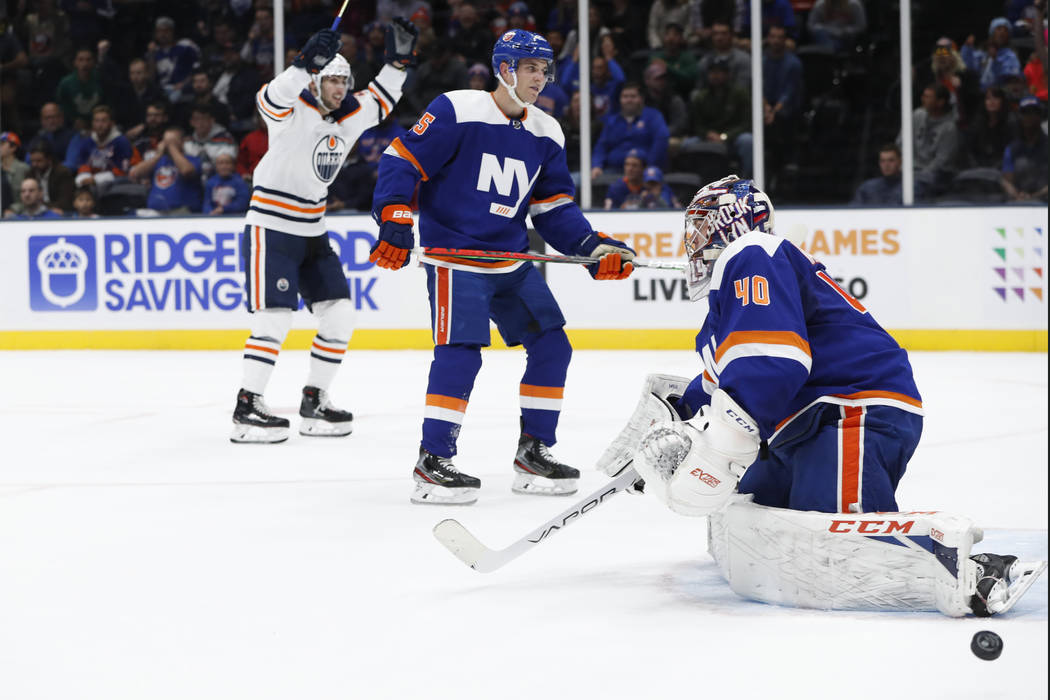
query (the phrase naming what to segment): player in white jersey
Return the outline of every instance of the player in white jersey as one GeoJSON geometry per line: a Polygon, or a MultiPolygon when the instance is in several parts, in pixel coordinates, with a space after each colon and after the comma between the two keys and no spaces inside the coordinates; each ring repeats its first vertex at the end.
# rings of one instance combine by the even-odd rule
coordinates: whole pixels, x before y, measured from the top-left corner
{"type": "Polygon", "coordinates": [[[360,134],[388,116],[401,96],[407,66],[412,62],[418,30],[409,22],[398,17],[387,28],[385,65],[366,89],[354,93],[349,63],[338,53],[341,43],[336,32],[324,29],[311,37],[290,67],[258,91],[256,105],[269,130],[269,149],[254,171],[253,190],[242,239],[251,334],[245,345],[242,382],[233,416],[232,442],[277,443],[287,439],[289,420],[274,415],[261,398],[301,298],[318,318],[318,331],[311,348],[310,369],[300,404],[301,435],[342,436],[352,432],[352,413],[332,407],[327,394],[353,332],[354,308],[339,258],[331,248],[324,219],[328,188],[360,134]]]}

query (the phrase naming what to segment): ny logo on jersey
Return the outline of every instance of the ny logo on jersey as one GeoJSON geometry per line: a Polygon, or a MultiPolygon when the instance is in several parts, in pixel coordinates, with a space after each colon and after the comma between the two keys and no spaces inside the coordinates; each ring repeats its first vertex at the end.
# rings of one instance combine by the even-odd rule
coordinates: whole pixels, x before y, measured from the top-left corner
{"type": "Polygon", "coordinates": [[[513,218],[530,191],[541,170],[538,166],[536,173],[530,178],[527,171],[526,163],[516,158],[506,157],[502,166],[497,155],[483,152],[479,169],[479,174],[476,189],[481,192],[491,192],[494,185],[497,194],[503,197],[511,197],[514,184],[517,184],[517,200],[513,206],[494,202],[490,204],[490,213],[509,218],[513,218]]]}

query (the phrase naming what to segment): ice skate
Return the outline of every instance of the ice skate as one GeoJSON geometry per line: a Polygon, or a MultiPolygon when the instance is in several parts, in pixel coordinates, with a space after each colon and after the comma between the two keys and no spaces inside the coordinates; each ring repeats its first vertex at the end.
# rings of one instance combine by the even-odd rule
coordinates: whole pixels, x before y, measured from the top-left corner
{"type": "Polygon", "coordinates": [[[1007,612],[1035,581],[1048,564],[1043,561],[1027,562],[1019,561],[1016,556],[982,553],[971,556],[972,560],[977,563],[977,583],[975,593],[971,599],[971,606],[976,617],[987,617],[1007,612]]]}
{"type": "Polygon", "coordinates": [[[288,439],[289,421],[273,414],[266,405],[261,395],[240,388],[233,417],[234,428],[230,437],[232,443],[278,443],[288,439]]]}
{"type": "Polygon", "coordinates": [[[415,484],[415,489],[411,497],[412,503],[447,505],[468,505],[476,502],[481,483],[479,479],[458,471],[450,458],[440,457],[430,453],[420,446],[418,459],[414,469],[413,477],[415,484]]]}
{"type": "Polygon", "coordinates": [[[515,479],[511,488],[515,493],[534,495],[569,495],[576,492],[580,472],[576,469],[559,462],[551,455],[548,446],[538,439],[523,433],[520,437],[514,463],[515,479]]]}
{"type": "Polygon", "coordinates": [[[303,390],[299,413],[302,418],[299,429],[300,434],[306,436],[324,436],[335,437],[349,435],[353,429],[353,416],[351,412],[338,409],[331,405],[326,391],[312,386],[305,386],[303,390]]]}

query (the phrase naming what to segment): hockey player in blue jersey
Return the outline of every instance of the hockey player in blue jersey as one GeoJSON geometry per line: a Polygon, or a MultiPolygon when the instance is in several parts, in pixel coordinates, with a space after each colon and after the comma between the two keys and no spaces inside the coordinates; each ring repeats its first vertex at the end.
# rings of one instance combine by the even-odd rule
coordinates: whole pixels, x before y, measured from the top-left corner
{"type": "Polygon", "coordinates": [[[687,278],[694,300],[706,299],[709,311],[695,342],[704,369],[693,380],[651,374],[632,420],[599,461],[599,469],[617,475],[631,463],[643,480],[644,489],[684,516],[710,516],[709,548],[735,592],[768,602],[822,608],[937,609],[950,615],[986,615],[1006,611],[1046,565],[1042,562],[1020,562],[1012,556],[969,554],[981,531],[965,518],[936,512],[898,513],[895,491],[918,444],[923,425],[923,408],[907,354],[860,302],[838,286],[821,263],[784,238],[776,237],[773,203],[752,181],[730,176],[701,188],[685,211],[687,278]]]}
{"type": "MultiPolygon", "coordinates": [[[[526,214],[544,239],[561,252],[595,258],[588,270],[597,279],[622,279],[631,274],[634,250],[593,230],[574,203],[574,187],[565,161],[564,138],[558,122],[532,105],[552,77],[554,54],[544,37],[521,29],[504,33],[494,46],[491,65],[499,83],[495,91],[462,90],[441,94],[426,109],[415,126],[389,146],[380,161],[372,211],[381,231],[369,259],[381,267],[397,269],[406,265],[413,243],[411,202],[418,183],[419,235],[422,246],[522,252],[528,250],[526,214]]],[[[451,461],[481,358],[480,348],[490,344],[490,317],[509,346],[524,345],[527,353],[526,368],[520,384],[521,433],[514,461],[515,493],[557,495],[574,493],[579,472],[551,457],[571,350],[561,311],[544,279],[532,264],[515,261],[488,262],[424,256],[435,346],[426,396],[421,444],[414,474],[413,503],[474,503],[481,481],[456,470],[451,461]]]]}

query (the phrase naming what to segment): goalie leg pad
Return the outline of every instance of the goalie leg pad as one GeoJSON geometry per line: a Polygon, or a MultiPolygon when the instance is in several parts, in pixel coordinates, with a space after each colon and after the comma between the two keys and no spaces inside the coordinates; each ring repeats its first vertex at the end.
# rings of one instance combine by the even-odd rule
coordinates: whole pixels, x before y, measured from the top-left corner
{"type": "Polygon", "coordinates": [[[652,425],[661,421],[679,421],[680,418],[670,402],[670,397],[681,397],[691,381],[681,376],[654,374],[649,374],[646,379],[636,407],[627,424],[606,449],[596,464],[597,469],[611,476],[616,476],[633,460],[641,438],[652,425]]]}
{"type": "Polygon", "coordinates": [[[976,563],[970,559],[972,545],[982,539],[982,531],[966,518],[940,512],[918,512],[846,514],[791,510],[755,505],[749,495],[738,495],[723,509],[709,518],[709,549],[733,591],[742,597],[780,605],[831,610],[938,610],[954,618],[971,613],[970,600],[976,588],[976,563]]]}

